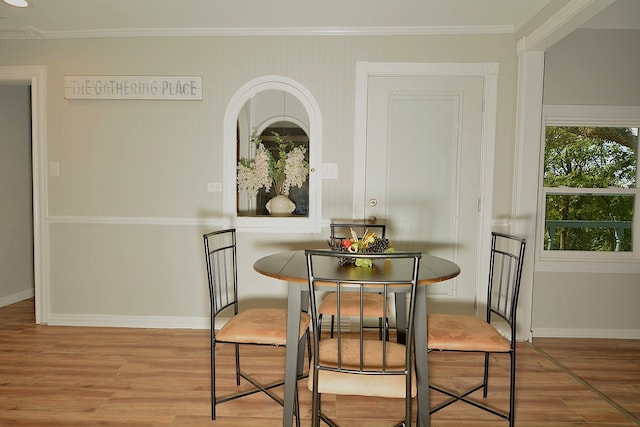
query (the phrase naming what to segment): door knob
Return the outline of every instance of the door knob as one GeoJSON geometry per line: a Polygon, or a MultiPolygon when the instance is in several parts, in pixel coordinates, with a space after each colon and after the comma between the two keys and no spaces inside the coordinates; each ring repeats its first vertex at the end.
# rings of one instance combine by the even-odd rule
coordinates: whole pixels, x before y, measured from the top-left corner
{"type": "Polygon", "coordinates": [[[368,202],[369,206],[371,207],[375,207],[377,204],[377,200],[375,198],[371,198],[368,202]]]}
{"type": "Polygon", "coordinates": [[[368,216],[367,222],[370,224],[376,224],[377,222],[377,217],[375,216],[370,216],[369,218],[368,216]]]}

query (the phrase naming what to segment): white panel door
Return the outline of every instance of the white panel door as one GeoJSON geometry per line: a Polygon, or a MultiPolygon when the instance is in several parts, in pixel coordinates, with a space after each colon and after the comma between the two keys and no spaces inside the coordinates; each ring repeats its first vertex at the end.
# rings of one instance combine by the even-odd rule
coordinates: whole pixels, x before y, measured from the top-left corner
{"type": "Polygon", "coordinates": [[[456,279],[429,288],[431,310],[474,314],[478,252],[479,202],[483,91],[483,77],[417,76],[392,77],[375,76],[368,79],[367,135],[365,193],[365,214],[367,218],[375,217],[386,222],[391,240],[427,243],[430,254],[453,260],[461,266],[461,275],[456,279]]]}

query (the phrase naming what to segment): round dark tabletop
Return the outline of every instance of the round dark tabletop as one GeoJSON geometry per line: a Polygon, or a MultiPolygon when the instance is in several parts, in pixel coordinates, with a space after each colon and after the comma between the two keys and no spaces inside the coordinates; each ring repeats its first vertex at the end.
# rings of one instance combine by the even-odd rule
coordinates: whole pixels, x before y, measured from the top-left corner
{"type": "MultiPolygon", "coordinates": [[[[254,264],[254,270],[263,275],[288,282],[301,283],[308,283],[306,260],[304,249],[296,251],[282,252],[263,257],[257,260],[254,264]]],[[[439,257],[423,254],[420,264],[418,284],[432,284],[448,280],[457,276],[461,273],[458,265],[450,261],[439,257]]],[[[352,269],[356,269],[359,274],[367,274],[368,269],[354,266],[346,266],[342,268],[352,269]]]]}

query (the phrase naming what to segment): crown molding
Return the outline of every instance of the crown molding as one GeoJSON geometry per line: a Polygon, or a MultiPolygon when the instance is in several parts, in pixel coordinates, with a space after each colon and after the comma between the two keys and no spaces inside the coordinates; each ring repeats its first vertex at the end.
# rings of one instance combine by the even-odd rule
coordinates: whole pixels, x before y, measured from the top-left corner
{"type": "Polygon", "coordinates": [[[257,28],[253,27],[241,28],[164,28],[142,29],[105,29],[74,31],[46,31],[33,27],[27,27],[15,30],[0,31],[0,39],[69,39],[92,38],[145,37],[187,37],[210,36],[346,36],[401,35],[454,35],[477,34],[512,34],[516,31],[514,25],[497,25],[495,26],[446,26],[422,27],[418,26],[406,27],[269,27],[257,28]]]}
{"type": "Polygon", "coordinates": [[[517,47],[517,51],[519,54],[527,50],[536,50],[543,51],[577,28],[583,23],[603,10],[614,2],[614,0],[570,0],[567,4],[530,34],[521,38],[518,42],[517,47]]]}

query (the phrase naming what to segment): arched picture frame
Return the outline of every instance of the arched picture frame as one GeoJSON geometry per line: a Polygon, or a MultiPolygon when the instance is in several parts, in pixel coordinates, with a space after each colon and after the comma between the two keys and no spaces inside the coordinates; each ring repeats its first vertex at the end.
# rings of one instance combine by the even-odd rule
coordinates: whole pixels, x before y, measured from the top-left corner
{"type": "Polygon", "coordinates": [[[321,184],[322,120],[318,104],[309,91],[297,81],[283,76],[263,76],[248,82],[235,92],[227,105],[223,126],[224,156],[223,211],[226,222],[240,229],[249,229],[254,231],[277,232],[285,230],[289,232],[319,232],[321,226],[322,204],[321,184]],[[264,120],[261,129],[251,129],[252,125],[243,111],[251,100],[263,94],[281,94],[284,100],[289,99],[289,113],[293,114],[293,109],[300,108],[304,114],[290,115],[283,109],[281,116],[275,115],[277,120],[295,123],[303,129],[308,137],[308,160],[309,164],[308,189],[308,205],[304,215],[280,216],[258,216],[244,215],[239,211],[237,177],[237,166],[239,157],[250,154],[250,146],[245,143],[251,136],[251,132],[265,129],[264,120]],[[305,123],[304,118],[308,119],[308,124],[305,123]]]}

